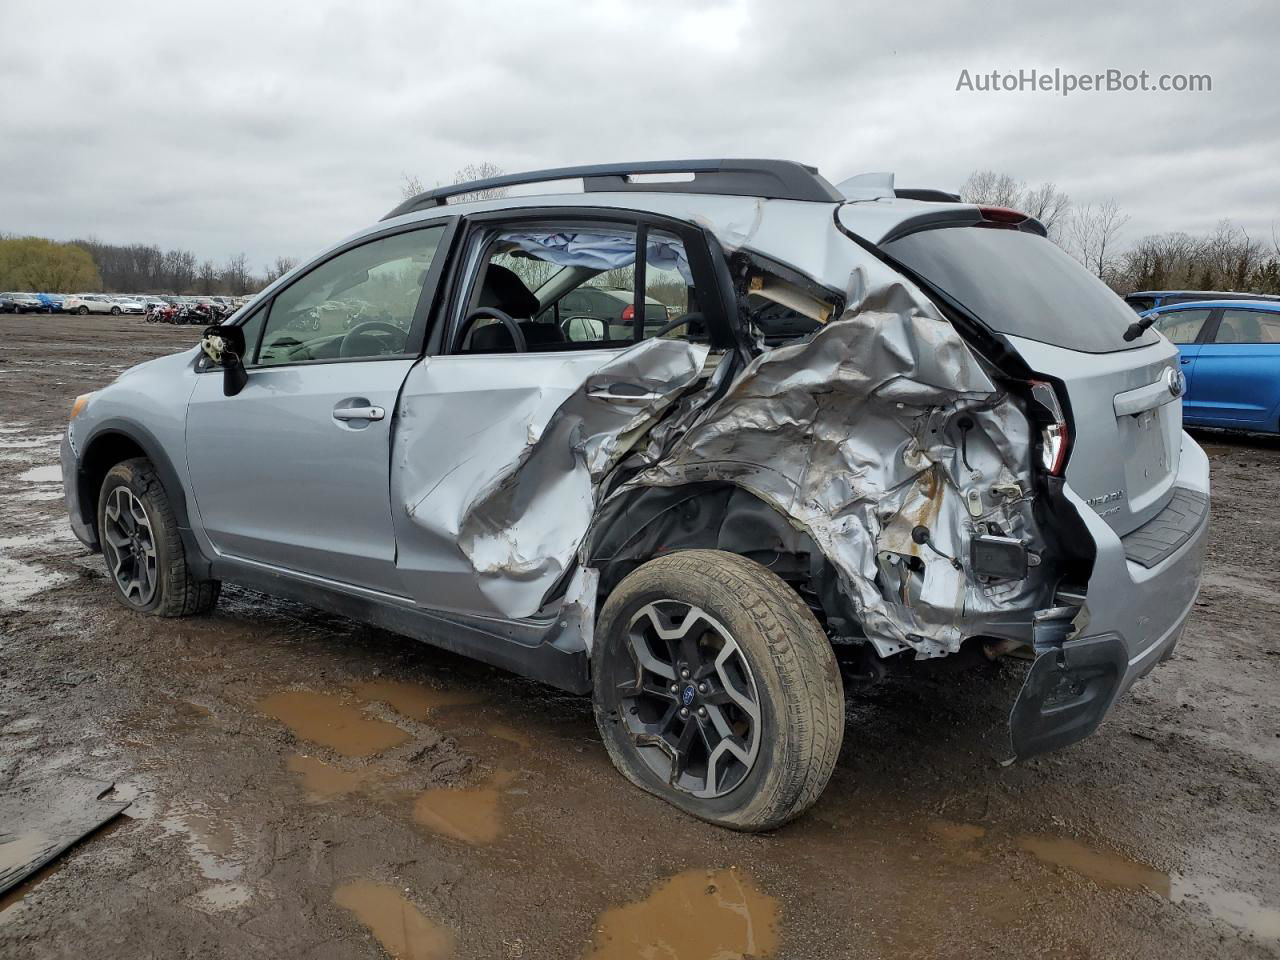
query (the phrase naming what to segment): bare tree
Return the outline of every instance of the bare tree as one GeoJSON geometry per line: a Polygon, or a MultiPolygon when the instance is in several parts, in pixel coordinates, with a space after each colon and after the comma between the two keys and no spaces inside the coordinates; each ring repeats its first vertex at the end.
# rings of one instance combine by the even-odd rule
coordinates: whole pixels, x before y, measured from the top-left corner
{"type": "Polygon", "coordinates": [[[218,279],[218,271],[212,260],[206,260],[200,266],[196,278],[198,291],[202,295],[210,295],[215,292],[218,279]]]}
{"type": "Polygon", "coordinates": [[[1121,211],[1116,200],[1112,198],[1096,206],[1089,204],[1076,210],[1070,220],[1068,230],[1068,246],[1072,254],[1088,269],[1104,280],[1112,273],[1117,260],[1116,242],[1119,234],[1130,218],[1121,211]]]}
{"type": "MultiPolygon", "coordinates": [[[[488,160],[477,163],[471,163],[455,171],[452,182],[455,186],[473,181],[488,179],[503,175],[506,171],[500,166],[488,160]]],[[[452,199],[456,202],[501,198],[508,195],[508,188],[499,187],[479,190],[458,195],[452,199]]],[[[401,195],[403,199],[411,199],[427,191],[421,179],[416,175],[402,173],[401,195]]],[[[440,182],[436,181],[436,186],[440,186],[440,182]]]]}
{"type": "Polygon", "coordinates": [[[281,256],[275,258],[274,263],[266,267],[264,273],[264,286],[268,285],[291,271],[296,266],[297,262],[294,258],[281,256]]]}
{"type": "Polygon", "coordinates": [[[1016,208],[1024,192],[1025,185],[1009,174],[997,172],[993,170],[980,170],[972,172],[961,187],[960,193],[963,200],[969,203],[1016,208]]]}
{"type": "Polygon", "coordinates": [[[960,191],[962,199],[969,203],[1012,208],[1025,213],[1041,222],[1052,240],[1060,242],[1060,234],[1071,205],[1069,196],[1057,188],[1054,182],[1046,182],[1033,188],[1009,174],[990,170],[980,170],[972,172],[962,186],[960,191]]]}
{"type": "MultiPolygon", "coordinates": [[[[506,171],[500,166],[487,160],[479,163],[468,164],[455,172],[453,183],[456,185],[478,180],[489,179],[503,175],[506,171]]],[[[454,198],[455,202],[503,198],[507,196],[510,188],[502,187],[494,187],[475,191],[459,195],[454,198]]]]}
{"type": "Polygon", "coordinates": [[[415,175],[411,175],[407,173],[402,173],[402,181],[401,194],[403,199],[407,200],[417,196],[426,191],[421,180],[415,175]]]}
{"type": "Polygon", "coordinates": [[[1047,182],[1033,189],[1027,189],[1019,199],[1016,208],[1041,222],[1045,227],[1051,239],[1057,240],[1061,228],[1071,206],[1070,198],[1064,193],[1058,190],[1053,182],[1047,182]]]}
{"type": "Polygon", "coordinates": [[[247,264],[247,256],[243,253],[230,257],[221,274],[221,278],[224,289],[233,295],[239,296],[249,292],[251,280],[247,264]]]}

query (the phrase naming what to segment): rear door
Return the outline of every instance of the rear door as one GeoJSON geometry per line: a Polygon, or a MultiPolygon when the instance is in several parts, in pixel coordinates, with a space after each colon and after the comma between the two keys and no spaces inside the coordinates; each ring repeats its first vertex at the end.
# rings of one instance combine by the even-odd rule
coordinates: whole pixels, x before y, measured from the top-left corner
{"type": "Polygon", "coordinates": [[[1195,415],[1198,422],[1231,428],[1277,430],[1277,408],[1280,404],[1280,312],[1246,307],[1222,309],[1211,336],[1200,348],[1200,354],[1196,362],[1195,415]]]}
{"type": "Polygon", "coordinates": [[[418,362],[429,306],[452,227],[442,222],[368,237],[323,258],[245,319],[248,383],[237,396],[223,396],[221,372],[212,370],[200,377],[188,407],[186,442],[189,472],[203,528],[219,553],[233,560],[393,595],[399,594],[395,563],[396,545],[389,500],[390,440],[398,395],[410,368],[418,362]]]}
{"type": "MultiPolygon", "coordinates": [[[[508,619],[533,617],[577,566],[577,549],[593,516],[598,481],[675,399],[701,377],[709,346],[725,346],[727,320],[701,233],[695,228],[660,220],[652,224],[635,213],[567,210],[531,221],[476,218],[456,258],[449,308],[433,330],[427,358],[409,372],[401,398],[401,421],[394,440],[391,491],[399,551],[397,564],[405,590],[421,607],[508,619]],[[562,308],[559,319],[533,291],[546,288],[580,309],[605,286],[632,286],[630,301],[659,286],[678,290],[682,311],[705,317],[695,343],[686,329],[655,340],[643,326],[573,324],[562,308]],[[521,350],[491,311],[499,311],[519,329],[527,347],[521,350]],[[561,279],[586,296],[566,294],[561,279]]],[[[617,303],[614,319],[629,302],[602,294],[617,303]]]]}

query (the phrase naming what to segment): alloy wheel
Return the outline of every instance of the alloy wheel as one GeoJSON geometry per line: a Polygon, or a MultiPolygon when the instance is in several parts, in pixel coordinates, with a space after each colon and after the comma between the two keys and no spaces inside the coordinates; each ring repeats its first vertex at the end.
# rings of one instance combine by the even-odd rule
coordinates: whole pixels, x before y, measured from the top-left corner
{"type": "Polygon", "coordinates": [[[158,562],[154,533],[142,503],[127,486],[117,486],[110,492],[104,511],[103,550],[112,576],[127,601],[139,607],[145,607],[154,597],[158,581],[158,562]]]}
{"type": "Polygon", "coordinates": [[[702,799],[724,796],[740,785],[752,770],[759,752],[761,735],[760,700],[750,666],[738,643],[720,622],[697,606],[673,600],[657,600],[642,607],[629,622],[625,648],[616,652],[632,662],[620,665],[615,675],[626,678],[616,687],[621,701],[619,712],[640,756],[654,773],[676,789],[702,799]]]}

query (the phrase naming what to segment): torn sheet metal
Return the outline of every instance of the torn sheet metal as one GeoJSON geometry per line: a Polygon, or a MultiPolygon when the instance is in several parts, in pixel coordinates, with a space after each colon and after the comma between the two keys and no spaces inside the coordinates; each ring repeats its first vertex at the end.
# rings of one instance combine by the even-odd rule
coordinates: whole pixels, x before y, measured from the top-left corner
{"type": "Polygon", "coordinates": [[[484,611],[506,618],[529,618],[540,612],[545,598],[571,569],[595,511],[600,482],[635,443],[701,375],[709,348],[677,340],[649,339],[616,354],[593,351],[491,357],[457,356],[432,358],[411,373],[401,397],[399,421],[393,447],[393,494],[403,511],[397,522],[398,563],[417,602],[442,610],[484,611]]]}
{"type": "Polygon", "coordinates": [[[1044,591],[1043,574],[1036,570],[1024,581],[985,584],[966,572],[970,537],[990,532],[1020,539],[1034,552],[1042,546],[1031,517],[1031,439],[1028,423],[1016,401],[998,389],[954,328],[928,301],[881,263],[867,262],[853,271],[845,313],[804,341],[775,348],[758,356],[719,400],[701,411],[695,397],[653,432],[641,456],[649,465],[618,491],[708,481],[733,483],[764,499],[809,534],[835,568],[868,638],[883,656],[911,647],[922,657],[955,652],[966,635],[988,631],[994,615],[1014,615],[1036,607],[1044,591]],[[930,530],[929,544],[916,543],[911,532],[920,525],[930,530]]]}

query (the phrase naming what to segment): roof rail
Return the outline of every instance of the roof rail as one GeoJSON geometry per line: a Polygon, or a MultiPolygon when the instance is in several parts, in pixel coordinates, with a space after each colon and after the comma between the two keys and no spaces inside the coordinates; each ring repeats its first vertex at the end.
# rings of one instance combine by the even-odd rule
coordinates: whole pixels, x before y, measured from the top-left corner
{"type": "Polygon", "coordinates": [[[766,159],[704,159],[606,164],[556,168],[494,177],[436,188],[406,200],[385,216],[384,220],[422,209],[444,205],[450,197],[491,189],[568,179],[583,179],[584,192],[654,192],[746,196],[828,203],[842,202],[845,198],[813,167],[790,161],[766,159]],[[653,181],[631,179],[642,175],[692,174],[692,179],[653,181]]]}

